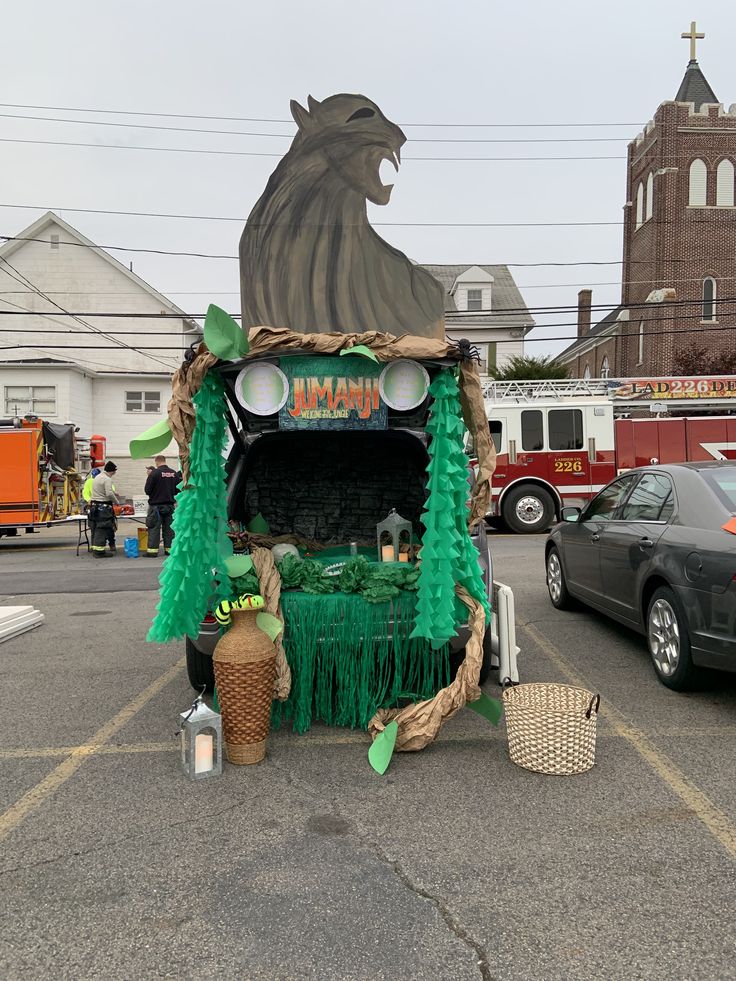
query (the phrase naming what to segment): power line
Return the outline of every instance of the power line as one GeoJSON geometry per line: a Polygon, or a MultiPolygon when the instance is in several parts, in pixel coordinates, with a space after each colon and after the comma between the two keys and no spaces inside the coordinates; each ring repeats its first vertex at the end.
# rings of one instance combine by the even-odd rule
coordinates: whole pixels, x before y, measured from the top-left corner
{"type": "MultiPolygon", "coordinates": [[[[202,119],[212,121],[282,123],[293,125],[293,118],[275,118],[209,115],[137,111],[80,107],[68,107],[15,104],[0,104],[1,108],[28,109],[46,111],[85,112],[100,113],[110,115],[143,116],[154,118],[202,119]]],[[[612,127],[642,127],[643,123],[604,123],[600,122],[586,123],[478,123],[421,123],[401,122],[401,126],[424,128],[585,128],[612,127]]]]}
{"type": "MultiPolygon", "coordinates": [[[[0,142],[4,143],[82,148],[143,151],[209,155],[261,157],[279,158],[283,157],[283,153],[249,151],[171,147],[161,147],[77,142],[6,138],[0,138],[0,142]]],[[[402,157],[403,160],[420,161],[433,161],[482,162],[555,161],[627,160],[627,156],[547,156],[459,157],[423,156],[421,157],[402,157]]]]}
{"type": "MultiPolygon", "coordinates": [[[[0,113],[0,118],[98,126],[171,132],[177,132],[246,137],[293,140],[297,133],[269,133],[246,131],[228,130],[136,123],[127,123],[104,120],[74,119],[22,114],[0,113]]],[[[581,143],[612,143],[631,142],[624,137],[576,137],[504,138],[440,138],[412,137],[411,143],[476,144],[581,143]]]]}

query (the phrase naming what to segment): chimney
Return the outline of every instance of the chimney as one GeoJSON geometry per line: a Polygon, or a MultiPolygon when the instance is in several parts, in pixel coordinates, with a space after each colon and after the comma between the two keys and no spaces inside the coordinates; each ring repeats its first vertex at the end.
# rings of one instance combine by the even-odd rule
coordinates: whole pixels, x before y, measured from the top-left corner
{"type": "Polygon", "coordinates": [[[590,330],[591,320],[592,289],[581,289],[578,294],[577,334],[579,338],[586,336],[590,330]]]}

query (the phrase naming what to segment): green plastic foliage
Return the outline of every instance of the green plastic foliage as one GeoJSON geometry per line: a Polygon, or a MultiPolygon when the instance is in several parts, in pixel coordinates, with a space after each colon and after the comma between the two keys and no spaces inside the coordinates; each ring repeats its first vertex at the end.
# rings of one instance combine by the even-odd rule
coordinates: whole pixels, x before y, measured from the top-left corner
{"type": "Polygon", "coordinates": [[[129,449],[131,458],[136,460],[154,456],[167,448],[173,438],[168,419],[164,418],[152,426],[129,443],[129,449]]]}
{"type": "Polygon", "coordinates": [[[280,619],[276,616],[267,612],[262,612],[257,614],[256,623],[259,629],[268,636],[272,643],[283,629],[283,625],[280,619]]]}
{"type": "Polygon", "coordinates": [[[371,349],[364,345],[354,345],[353,347],[340,350],[340,356],[355,355],[359,355],[370,359],[377,363],[378,363],[378,359],[374,352],[371,349]]]}
{"type": "Polygon", "coordinates": [[[467,458],[463,450],[464,424],[462,418],[457,379],[454,369],[443,369],[435,378],[429,389],[432,400],[430,419],[426,428],[432,436],[428,452],[430,459],[427,470],[428,494],[422,519],[425,529],[422,539],[421,560],[418,583],[417,615],[412,637],[424,637],[436,644],[445,643],[455,635],[457,625],[465,616],[465,607],[456,599],[455,584],[463,585],[472,596],[485,606],[487,618],[490,614],[477,553],[467,529],[468,510],[467,458]]]}
{"type": "Polygon", "coordinates": [[[384,729],[377,735],[368,752],[369,763],[376,772],[382,775],[386,772],[392,757],[397,737],[398,725],[395,720],[388,723],[384,729]]]}
{"type": "MultiPolygon", "coordinates": [[[[225,566],[228,576],[232,579],[236,579],[247,574],[253,567],[253,561],[250,555],[240,554],[229,556],[225,561],[225,566]]],[[[241,592],[247,592],[245,589],[241,592]]]]}
{"type": "Polygon", "coordinates": [[[481,693],[480,698],[473,702],[466,703],[467,707],[483,717],[496,727],[499,723],[503,712],[503,707],[500,700],[492,698],[484,693],[481,693]]]}
{"type": "Polygon", "coordinates": [[[222,380],[217,372],[209,371],[194,398],[196,421],[190,451],[190,482],[179,494],[173,520],[174,538],[171,553],[164,562],[160,578],[160,597],[156,616],[147,637],[149,641],[164,642],[187,635],[194,638],[198,633],[200,623],[209,608],[221,600],[230,598],[230,582],[225,563],[233,548],[227,536],[227,516],[224,459],[222,453],[226,436],[226,407],[222,380]]]}
{"type": "Polygon", "coordinates": [[[207,310],[204,327],[204,342],[211,353],[223,360],[237,360],[243,357],[249,351],[249,343],[246,335],[239,325],[225,311],[211,303],[207,310]]]}

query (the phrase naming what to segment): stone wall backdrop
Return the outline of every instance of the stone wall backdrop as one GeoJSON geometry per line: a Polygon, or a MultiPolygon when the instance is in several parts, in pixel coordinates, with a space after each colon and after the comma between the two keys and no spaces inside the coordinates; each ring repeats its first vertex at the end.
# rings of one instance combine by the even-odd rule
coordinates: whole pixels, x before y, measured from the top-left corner
{"type": "Polygon", "coordinates": [[[413,434],[388,431],[375,432],[321,432],[264,434],[248,450],[243,484],[238,493],[243,512],[232,515],[245,523],[260,512],[269,523],[273,535],[292,533],[327,544],[346,544],[352,541],[370,545],[376,542],[376,526],[394,507],[406,519],[412,521],[416,536],[421,532],[419,520],[426,496],[426,472],[427,454],[424,444],[413,434]]]}

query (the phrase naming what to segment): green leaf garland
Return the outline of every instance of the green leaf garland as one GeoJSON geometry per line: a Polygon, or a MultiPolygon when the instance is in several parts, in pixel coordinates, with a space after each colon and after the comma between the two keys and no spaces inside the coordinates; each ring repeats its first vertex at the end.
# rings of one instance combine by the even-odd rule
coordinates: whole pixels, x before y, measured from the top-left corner
{"type": "Polygon", "coordinates": [[[156,423],[129,443],[129,449],[131,458],[136,460],[154,456],[160,453],[169,446],[173,438],[168,419],[164,418],[156,423]]]}

